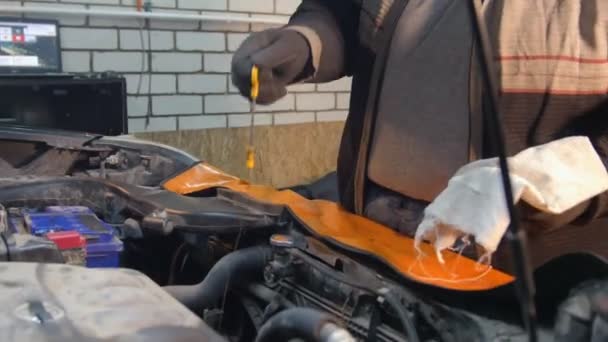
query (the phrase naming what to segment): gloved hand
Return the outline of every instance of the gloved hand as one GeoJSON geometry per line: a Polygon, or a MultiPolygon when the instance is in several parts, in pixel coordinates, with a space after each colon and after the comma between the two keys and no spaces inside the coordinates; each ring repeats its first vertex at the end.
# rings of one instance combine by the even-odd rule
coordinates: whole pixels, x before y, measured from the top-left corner
{"type": "Polygon", "coordinates": [[[235,54],[232,61],[232,81],[243,96],[250,98],[251,86],[251,71],[254,64],[259,68],[259,81],[260,87],[257,102],[261,104],[269,104],[275,102],[286,94],[286,86],[313,73],[310,60],[311,54],[307,40],[298,32],[287,29],[272,29],[253,34],[244,41],[235,54]]]}
{"type": "MultiPolygon", "coordinates": [[[[439,261],[443,261],[441,254],[442,250],[452,247],[459,238],[473,236],[477,244],[484,248],[488,257],[496,250],[510,222],[500,175],[500,169],[496,158],[473,162],[461,168],[449,182],[447,187],[425,210],[425,216],[416,233],[415,240],[417,248],[423,240],[431,241],[434,245],[439,261]]],[[[527,149],[512,157],[508,160],[515,204],[522,200],[537,210],[552,214],[560,214],[601,193],[608,190],[608,172],[587,137],[571,137],[527,149]]]]}

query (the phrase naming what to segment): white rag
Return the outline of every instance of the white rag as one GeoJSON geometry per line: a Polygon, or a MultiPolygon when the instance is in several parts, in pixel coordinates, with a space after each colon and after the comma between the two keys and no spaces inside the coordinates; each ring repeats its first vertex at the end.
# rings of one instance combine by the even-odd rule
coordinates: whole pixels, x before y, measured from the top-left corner
{"type": "MultiPolygon", "coordinates": [[[[439,261],[444,263],[440,252],[453,246],[458,239],[474,236],[477,244],[484,248],[488,257],[495,251],[510,223],[497,157],[473,162],[464,166],[451,178],[446,189],[425,209],[424,218],[417,230],[415,238],[415,246],[420,253],[420,244],[424,239],[433,243],[439,261]]],[[[521,199],[538,210],[553,214],[559,214],[599,194],[608,190],[608,173],[588,138],[576,136],[562,139],[527,149],[508,159],[515,204],[521,199]]]]}

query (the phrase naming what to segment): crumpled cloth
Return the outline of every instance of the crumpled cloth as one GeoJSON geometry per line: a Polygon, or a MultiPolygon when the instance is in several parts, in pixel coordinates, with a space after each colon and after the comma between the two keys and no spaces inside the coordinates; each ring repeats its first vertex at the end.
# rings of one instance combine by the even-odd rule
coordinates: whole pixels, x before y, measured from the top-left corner
{"type": "MultiPolygon", "coordinates": [[[[462,167],[450,180],[446,188],[425,210],[423,220],[417,229],[415,237],[415,246],[421,254],[420,245],[423,240],[430,241],[434,246],[439,261],[444,262],[440,252],[451,247],[461,238],[474,237],[476,243],[485,249],[487,259],[495,251],[507,229],[510,221],[497,157],[473,162],[462,167]]],[[[608,172],[588,138],[579,136],[565,138],[527,149],[508,159],[515,204],[522,200],[538,210],[552,214],[559,214],[603,192],[608,190],[608,172]]]]}

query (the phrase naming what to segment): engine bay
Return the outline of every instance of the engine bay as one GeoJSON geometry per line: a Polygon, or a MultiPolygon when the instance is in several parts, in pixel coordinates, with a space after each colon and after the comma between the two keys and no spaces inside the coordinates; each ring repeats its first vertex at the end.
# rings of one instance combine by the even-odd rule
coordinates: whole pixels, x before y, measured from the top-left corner
{"type": "MultiPolygon", "coordinates": [[[[133,269],[150,278],[199,317],[211,328],[232,341],[255,341],[263,326],[279,313],[295,310],[291,321],[321,320],[264,337],[267,341],[288,339],[297,330],[326,321],[336,326],[329,334],[342,336],[341,341],[367,340],[376,341],[429,340],[435,338],[448,341],[486,340],[474,315],[425,300],[421,294],[408,290],[390,277],[384,278],[379,273],[344,254],[337,253],[321,242],[304,234],[292,225],[285,226],[278,235],[275,230],[281,223],[277,219],[273,225],[252,230],[245,226],[236,233],[209,235],[177,228],[163,229],[159,220],[151,222],[129,218],[120,223],[119,214],[106,208],[104,214],[97,214],[88,206],[60,206],[63,200],[55,198],[52,203],[36,200],[36,206],[2,208],[2,216],[6,218],[2,233],[4,244],[2,259],[12,265],[35,262],[53,275],[43,277],[43,283],[49,277],[60,277],[64,269],[48,269],[48,265],[64,264],[101,270],[110,277],[115,270],[133,269]],[[325,315],[311,318],[296,310],[312,307],[325,315]]],[[[53,304],[41,299],[38,309],[52,321],[53,304]]],[[[111,285],[102,283],[95,293],[109,291],[116,285],[111,281],[111,285]]],[[[522,333],[517,326],[501,323],[513,334],[522,333]]],[[[140,332],[127,330],[129,336],[139,336],[140,332]]],[[[322,336],[311,335],[310,340],[324,340],[322,336]]],[[[3,198],[3,202],[12,205],[19,203],[3,198]]],[[[86,274],[83,268],[77,268],[73,272],[86,274]]],[[[79,311],[85,321],[92,318],[79,311]]],[[[172,324],[181,324],[179,319],[171,319],[172,324]]],[[[115,311],[128,309],[121,304],[115,311]]],[[[52,289],[66,291],[55,284],[52,289]]],[[[311,334],[318,330],[310,329],[305,332],[311,334]]],[[[29,298],[24,304],[33,305],[29,298]]],[[[153,328],[159,323],[152,319],[153,328]]],[[[28,185],[21,183],[21,191],[28,185]]]]}
{"type": "MultiPolygon", "coordinates": [[[[434,288],[404,278],[382,259],[361,253],[315,235],[286,207],[258,201],[226,188],[212,188],[183,195],[167,190],[162,183],[189,169],[200,161],[180,151],[124,138],[107,138],[77,135],[57,136],[28,131],[7,130],[0,145],[0,269],[7,275],[0,284],[0,291],[11,293],[15,287],[29,289],[16,296],[8,296],[4,311],[6,329],[1,332],[2,340],[37,341],[59,341],[80,334],[78,340],[127,340],[166,341],[180,335],[179,341],[202,340],[249,341],[277,341],[298,338],[308,341],[484,341],[505,338],[509,340],[527,339],[518,319],[518,307],[508,286],[494,291],[457,292],[434,288]],[[106,328],[108,315],[117,315],[134,324],[135,328],[106,328]],[[24,321],[36,327],[23,330],[24,321]],[[148,295],[134,301],[143,291],[148,295]],[[86,296],[88,305],[78,303],[86,296]]],[[[554,315],[544,323],[540,337],[550,338],[554,315]]]]}

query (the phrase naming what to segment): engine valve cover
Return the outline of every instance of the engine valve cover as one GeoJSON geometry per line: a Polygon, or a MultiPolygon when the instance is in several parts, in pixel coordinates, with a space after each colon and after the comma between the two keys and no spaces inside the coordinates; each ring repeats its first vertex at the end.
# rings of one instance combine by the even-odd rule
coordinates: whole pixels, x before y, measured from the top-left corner
{"type": "Polygon", "coordinates": [[[120,269],[92,269],[67,265],[11,262],[0,264],[0,341],[41,341],[39,342],[62,341],[163,341],[169,340],[190,341],[223,341],[201,319],[175,300],[146,276],[134,270],[120,269]]]}

